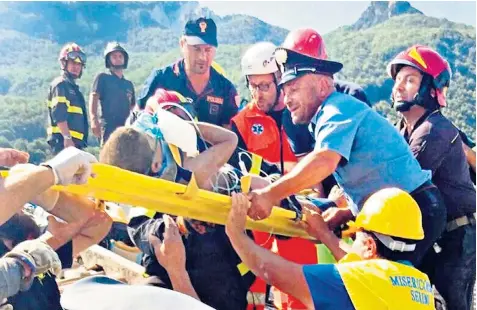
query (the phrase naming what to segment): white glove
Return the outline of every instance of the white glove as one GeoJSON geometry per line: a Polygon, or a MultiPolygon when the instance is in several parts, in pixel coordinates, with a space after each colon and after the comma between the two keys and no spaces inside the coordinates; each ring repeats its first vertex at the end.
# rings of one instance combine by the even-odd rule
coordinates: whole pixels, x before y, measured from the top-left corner
{"type": "Polygon", "coordinates": [[[91,154],[80,150],[74,147],[68,147],[63,150],[52,159],[41,165],[43,165],[51,167],[55,175],[55,185],[84,184],[92,173],[92,163],[96,163],[97,159],[91,154]]]}

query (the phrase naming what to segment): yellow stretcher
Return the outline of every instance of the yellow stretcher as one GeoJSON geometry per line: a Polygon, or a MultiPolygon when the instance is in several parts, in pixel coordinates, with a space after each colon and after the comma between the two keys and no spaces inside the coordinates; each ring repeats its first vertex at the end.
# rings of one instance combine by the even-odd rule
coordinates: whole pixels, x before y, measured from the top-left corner
{"type": "MultiPolygon", "coordinates": [[[[231,205],[231,197],[199,189],[194,181],[187,185],[183,185],[139,174],[104,164],[93,164],[94,178],[90,178],[85,185],[53,186],[55,190],[72,193],[101,200],[142,207],[151,210],[169,214],[187,217],[218,224],[225,224],[231,205]]],[[[247,219],[247,228],[287,236],[297,236],[307,238],[311,238],[294,220],[296,216],[295,212],[279,208],[273,208],[271,216],[266,219],[258,221],[247,219]]],[[[243,179],[243,183],[247,183],[247,179],[243,179]]],[[[6,172],[1,172],[4,177],[6,172]]]]}

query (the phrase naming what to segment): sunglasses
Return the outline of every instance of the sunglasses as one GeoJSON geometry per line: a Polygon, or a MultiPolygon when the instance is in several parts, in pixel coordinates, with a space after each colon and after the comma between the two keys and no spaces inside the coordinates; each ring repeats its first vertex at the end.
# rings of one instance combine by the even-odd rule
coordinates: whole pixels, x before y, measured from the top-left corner
{"type": "Polygon", "coordinates": [[[71,51],[73,52],[68,52],[66,56],[67,56],[67,60],[71,60],[76,61],[78,58],[82,64],[86,64],[87,57],[86,56],[83,52],[79,51],[71,51]]]}

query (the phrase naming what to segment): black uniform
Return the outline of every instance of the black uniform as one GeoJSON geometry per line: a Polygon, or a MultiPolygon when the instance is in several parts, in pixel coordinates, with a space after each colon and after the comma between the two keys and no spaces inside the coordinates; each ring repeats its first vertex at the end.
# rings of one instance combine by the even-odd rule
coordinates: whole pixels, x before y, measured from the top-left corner
{"type": "Polygon", "coordinates": [[[228,79],[211,67],[209,81],[204,91],[197,95],[187,77],[184,66],[184,59],[162,69],[154,70],[145,82],[137,101],[139,108],[144,109],[147,101],[154,93],[156,89],[161,88],[168,90],[177,91],[192,102],[195,110],[196,115],[199,121],[215,124],[220,126],[229,124],[232,117],[237,113],[238,109],[235,99],[238,94],[234,86],[228,79]]]}
{"type": "Polygon", "coordinates": [[[110,72],[106,73],[101,73],[96,76],[92,86],[92,92],[98,95],[101,108],[102,138],[101,144],[104,144],[107,140],[112,132],[117,128],[124,125],[126,120],[129,115],[131,109],[134,105],[135,101],[135,96],[133,83],[123,77],[119,78],[116,74],[110,72]]]}
{"type": "MultiPolygon", "coordinates": [[[[189,233],[182,237],[186,253],[186,269],[190,277],[191,282],[201,301],[218,310],[234,309],[239,310],[245,309],[247,304],[246,293],[255,278],[242,277],[237,267],[241,260],[233,249],[222,225],[209,226],[206,228],[207,232],[203,234],[197,232],[186,222],[189,233]]],[[[128,231],[135,244],[144,254],[142,263],[147,273],[152,278],[148,279],[149,284],[172,289],[172,285],[167,272],[156,259],[152,246],[148,240],[148,236],[152,234],[162,240],[165,227],[161,214],[157,214],[153,220],[145,216],[134,217],[129,224],[128,231]]]]}
{"type": "Polygon", "coordinates": [[[419,119],[411,133],[407,132],[404,120],[400,122],[398,128],[410,146],[415,156],[422,168],[432,171],[432,180],[442,194],[447,210],[447,227],[438,243],[442,249],[440,253],[430,250],[420,268],[427,273],[439,292],[447,302],[448,309],[470,309],[476,274],[476,232],[475,223],[476,201],[476,190],[470,178],[469,169],[462,145],[461,135],[454,125],[437,110],[429,111],[419,119]]]}
{"type": "Polygon", "coordinates": [[[80,91],[78,85],[70,78],[65,74],[55,79],[50,84],[47,101],[49,113],[48,141],[54,152],[57,153],[63,149],[64,141],[63,137],[57,124],[66,121],[72,138],[76,148],[81,149],[87,147],[88,133],[88,121],[84,97],[80,91]]]}

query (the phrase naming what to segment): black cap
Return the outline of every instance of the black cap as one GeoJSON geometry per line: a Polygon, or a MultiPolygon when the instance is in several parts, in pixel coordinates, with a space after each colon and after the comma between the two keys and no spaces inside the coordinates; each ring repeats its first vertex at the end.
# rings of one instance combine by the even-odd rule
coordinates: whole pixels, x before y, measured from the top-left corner
{"type": "Polygon", "coordinates": [[[275,52],[275,58],[280,68],[282,75],[278,84],[282,85],[303,75],[310,73],[327,75],[331,76],[341,70],[343,66],[341,63],[312,57],[299,53],[289,49],[279,47],[275,52]]]}
{"type": "Polygon", "coordinates": [[[217,28],[215,23],[212,19],[202,17],[193,20],[189,20],[185,26],[184,34],[187,44],[192,45],[207,44],[216,47],[218,46],[217,37],[217,28]]]}

